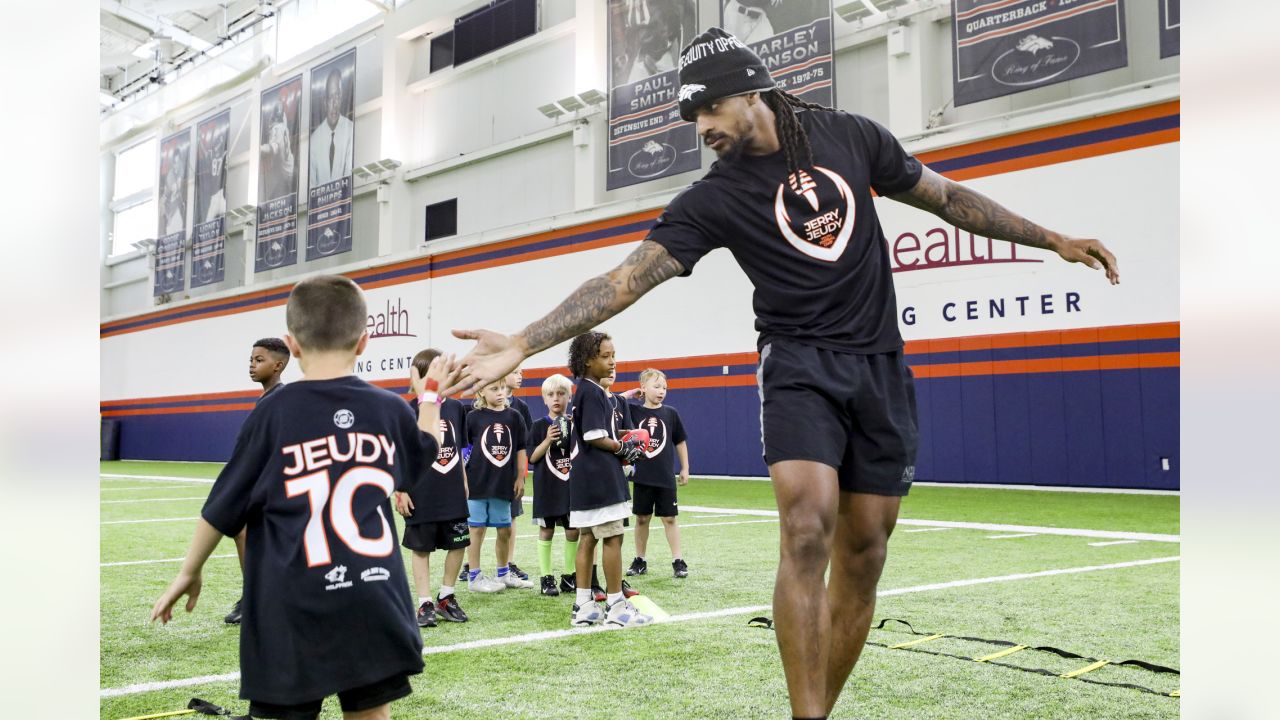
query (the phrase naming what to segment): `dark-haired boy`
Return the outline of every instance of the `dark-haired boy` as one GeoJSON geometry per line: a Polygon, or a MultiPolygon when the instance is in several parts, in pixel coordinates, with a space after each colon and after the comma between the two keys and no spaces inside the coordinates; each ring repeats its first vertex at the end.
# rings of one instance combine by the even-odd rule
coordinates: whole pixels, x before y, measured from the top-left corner
{"type": "Polygon", "coordinates": [[[202,585],[201,569],[222,536],[248,531],[244,613],[240,635],[241,697],[250,700],[249,715],[255,718],[315,719],[325,698],[337,693],[346,720],[389,719],[391,701],[410,695],[409,676],[423,671],[422,644],[403,564],[398,557],[390,496],[436,459],[439,442],[439,389],[456,372],[453,358],[436,358],[424,380],[414,371],[413,388],[421,400],[417,420],[401,398],[354,376],[354,361],[367,345],[365,300],[356,283],[343,276],[316,276],[296,284],[286,305],[287,345],[302,367],[304,378],[274,392],[251,412],[238,436],[234,452],[212,488],[180,572],[153,607],[150,618],[169,622],[176,601],[186,594],[188,612],[195,608],[202,585]]]}

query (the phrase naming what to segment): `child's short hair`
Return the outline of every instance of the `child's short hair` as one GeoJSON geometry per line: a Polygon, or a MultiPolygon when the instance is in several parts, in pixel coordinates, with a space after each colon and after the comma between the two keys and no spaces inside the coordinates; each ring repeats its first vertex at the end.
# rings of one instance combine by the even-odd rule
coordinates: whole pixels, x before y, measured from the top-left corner
{"type": "Polygon", "coordinates": [[[572,396],[573,392],[573,385],[571,381],[561,374],[557,373],[546,378],[543,382],[541,388],[541,392],[544,397],[549,395],[556,390],[564,390],[568,395],[572,396]]]}
{"type": "Polygon", "coordinates": [[[354,350],[367,325],[367,308],[363,293],[355,282],[345,276],[331,275],[320,275],[300,281],[292,290],[286,308],[286,321],[289,332],[303,349],[318,352],[354,350]]]}
{"type": "MultiPolygon", "coordinates": [[[[485,409],[490,407],[481,392],[492,385],[505,385],[505,380],[498,380],[485,384],[477,393],[473,405],[474,409],[485,409]]],[[[502,407],[493,407],[492,409],[502,410],[511,405],[509,396],[506,404],[502,407]]]]}
{"type": "Polygon", "coordinates": [[[427,348],[417,353],[412,360],[412,365],[418,369],[421,378],[426,378],[428,369],[431,363],[434,359],[443,353],[437,348],[427,348]]]}
{"type": "Polygon", "coordinates": [[[649,368],[641,371],[639,378],[639,383],[642,385],[646,384],[650,379],[659,378],[664,382],[668,381],[666,375],[660,370],[653,368],[649,368]]]}
{"type": "Polygon", "coordinates": [[[610,336],[604,332],[590,331],[573,338],[569,349],[568,366],[574,377],[580,378],[585,376],[587,363],[598,354],[601,344],[607,340],[611,340],[610,336]]]}
{"type": "Polygon", "coordinates": [[[279,338],[270,337],[257,340],[252,347],[260,347],[272,353],[279,355],[287,362],[290,355],[287,345],[279,338]]]}

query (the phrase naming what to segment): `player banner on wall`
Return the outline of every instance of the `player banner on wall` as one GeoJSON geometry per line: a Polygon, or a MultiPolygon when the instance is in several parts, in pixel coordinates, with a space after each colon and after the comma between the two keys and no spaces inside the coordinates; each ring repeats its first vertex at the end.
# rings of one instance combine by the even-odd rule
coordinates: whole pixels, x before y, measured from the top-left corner
{"type": "Polygon", "coordinates": [[[1160,57],[1165,58],[1180,54],[1180,0],[1159,0],[1160,44],[1160,57]]]}
{"type": "Polygon", "coordinates": [[[721,27],[749,46],[763,61],[779,87],[810,102],[830,107],[834,107],[834,79],[832,5],[830,0],[721,0],[721,27]]]}
{"type": "Polygon", "coordinates": [[[195,207],[192,248],[191,288],[222,282],[225,278],[224,251],[225,247],[226,181],[226,163],[229,144],[230,112],[229,110],[198,123],[196,131],[197,153],[195,188],[195,207]]]}
{"type": "Polygon", "coordinates": [[[1024,0],[1020,2],[992,2],[988,0],[955,0],[952,28],[954,104],[960,106],[1127,66],[1127,47],[1123,0],[1024,0]]]}
{"type": "Polygon", "coordinates": [[[263,92],[261,96],[257,223],[255,250],[255,272],[262,272],[293,264],[297,262],[297,208],[299,129],[302,76],[298,75],[263,92]]]}
{"type": "Polygon", "coordinates": [[[306,251],[307,261],[352,250],[352,183],[354,128],[354,86],[356,50],[352,50],[311,70],[310,82],[310,116],[308,220],[306,251]]]}
{"type": "Polygon", "coordinates": [[[186,242],[188,181],[188,170],[190,146],[190,127],[162,139],[160,149],[159,217],[156,245],[153,295],[158,296],[183,290],[186,242]]]}
{"type": "Polygon", "coordinates": [[[701,163],[696,127],[681,120],[677,103],[679,55],[681,50],[697,33],[698,14],[696,0],[608,0],[609,112],[608,159],[606,189],[611,190],[698,169],[701,163]]]}

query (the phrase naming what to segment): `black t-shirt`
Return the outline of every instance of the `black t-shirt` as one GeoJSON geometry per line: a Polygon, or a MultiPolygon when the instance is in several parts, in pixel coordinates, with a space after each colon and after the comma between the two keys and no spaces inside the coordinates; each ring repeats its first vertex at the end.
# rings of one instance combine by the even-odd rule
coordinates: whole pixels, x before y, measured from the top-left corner
{"type": "Polygon", "coordinates": [[[706,176],[675,197],[646,238],[659,243],[689,272],[703,255],[720,246],[729,249],[754,286],[753,302],[760,347],[774,337],[785,337],[836,351],[869,354],[899,350],[903,345],[896,318],[896,300],[884,234],[875,211],[871,191],[887,196],[914,188],[922,172],[921,164],[904,150],[887,129],[867,118],[838,111],[801,111],[797,115],[809,138],[816,164],[794,183],[789,182],[784,153],[714,163],[706,176]]]}
{"type": "Polygon", "coordinates": [[[263,401],[267,397],[284,386],[285,384],[281,382],[275,385],[271,388],[263,392],[255,402],[255,406],[263,401]]]}
{"type": "Polygon", "coordinates": [[[570,509],[579,511],[597,509],[626,501],[631,498],[619,458],[610,452],[596,448],[586,440],[584,436],[599,437],[599,431],[604,431],[604,435],[616,441],[619,434],[611,394],[594,382],[583,377],[577,384],[572,405],[572,426],[574,439],[578,447],[578,455],[574,458],[570,478],[570,509]]]}
{"type": "Polygon", "coordinates": [[[250,414],[241,429],[231,459],[217,477],[201,514],[219,532],[232,537],[247,527],[247,550],[244,563],[244,613],[240,631],[241,697],[279,704],[302,703],[401,673],[422,671],[421,642],[389,500],[392,490],[404,488],[437,457],[436,439],[418,429],[414,415],[401,397],[352,376],[328,380],[296,382],[271,393],[250,414]]]}
{"type": "MultiPolygon", "coordinates": [[[[407,488],[414,507],[411,515],[405,519],[406,524],[416,524],[454,520],[465,518],[469,513],[467,503],[464,468],[461,456],[467,411],[464,405],[456,399],[446,398],[440,409],[440,421],[441,441],[437,457],[431,465],[431,472],[422,474],[419,481],[407,488]]],[[[410,400],[410,406],[417,415],[417,398],[410,400]]]]}
{"type": "Polygon", "coordinates": [[[633,420],[630,403],[623,397],[619,394],[609,392],[609,399],[613,411],[616,427],[620,431],[634,429],[636,427],[633,420]]]}
{"type": "Polygon", "coordinates": [[[664,405],[658,408],[650,408],[637,404],[629,404],[637,429],[647,430],[651,438],[643,456],[636,464],[636,472],[632,479],[635,483],[661,487],[676,487],[675,479],[677,456],[675,446],[686,441],[687,437],[679,414],[674,407],[664,405]]]}
{"type": "Polygon", "coordinates": [[[501,411],[488,408],[471,410],[466,419],[466,436],[472,448],[466,467],[471,499],[494,498],[508,500],[514,500],[514,484],[519,471],[517,453],[526,448],[527,431],[523,419],[515,409],[509,407],[501,411]]]}
{"type": "MultiPolygon", "coordinates": [[[[566,438],[565,447],[557,447],[557,443],[550,444],[544,456],[536,463],[530,463],[533,467],[533,479],[534,487],[532,516],[538,518],[549,518],[568,514],[570,510],[569,497],[569,487],[570,471],[578,450],[571,431],[570,437],[566,438]]],[[[545,438],[552,421],[547,416],[534,421],[529,437],[528,448],[531,455],[533,451],[545,438]]]]}
{"type": "Polygon", "coordinates": [[[533,423],[533,419],[528,405],[522,398],[512,396],[510,406],[522,415],[521,416],[525,422],[526,429],[531,428],[533,423]]]}

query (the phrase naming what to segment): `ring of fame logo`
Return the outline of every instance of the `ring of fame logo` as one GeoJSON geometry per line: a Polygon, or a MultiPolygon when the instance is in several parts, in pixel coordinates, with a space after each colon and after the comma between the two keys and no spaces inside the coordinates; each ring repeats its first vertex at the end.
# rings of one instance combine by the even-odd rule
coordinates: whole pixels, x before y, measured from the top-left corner
{"type": "Polygon", "coordinates": [[[815,166],[813,175],[803,170],[789,176],[787,181],[779,184],[775,199],[775,218],[780,233],[795,248],[806,255],[827,262],[834,262],[840,258],[848,244],[855,224],[855,214],[853,192],[842,176],[826,168],[815,166]]]}
{"type": "Polygon", "coordinates": [[[992,64],[991,75],[995,81],[1007,86],[1028,86],[1043,83],[1069,70],[1081,57],[1081,49],[1078,43],[1069,38],[1056,36],[1046,38],[1030,33],[1018,41],[1015,47],[998,56],[992,64]]]}
{"type": "Polygon", "coordinates": [[[650,140],[629,158],[627,164],[628,170],[634,177],[647,178],[659,176],[671,167],[677,160],[677,150],[670,144],[650,140]]]}
{"type": "Polygon", "coordinates": [[[504,467],[510,460],[512,455],[510,442],[511,436],[510,430],[503,423],[493,423],[484,430],[480,443],[483,454],[492,464],[498,467],[504,467]]]}
{"type": "Polygon", "coordinates": [[[341,409],[334,413],[333,420],[336,427],[343,429],[347,429],[353,426],[355,418],[354,413],[347,409],[341,409]]]}
{"type": "Polygon", "coordinates": [[[285,245],[279,240],[272,240],[265,243],[263,258],[265,264],[269,267],[276,267],[282,264],[285,259],[285,245]]]}
{"type": "Polygon", "coordinates": [[[325,228],[319,235],[317,242],[317,252],[323,255],[327,255],[331,254],[338,249],[340,242],[339,236],[332,226],[325,228]]]}

